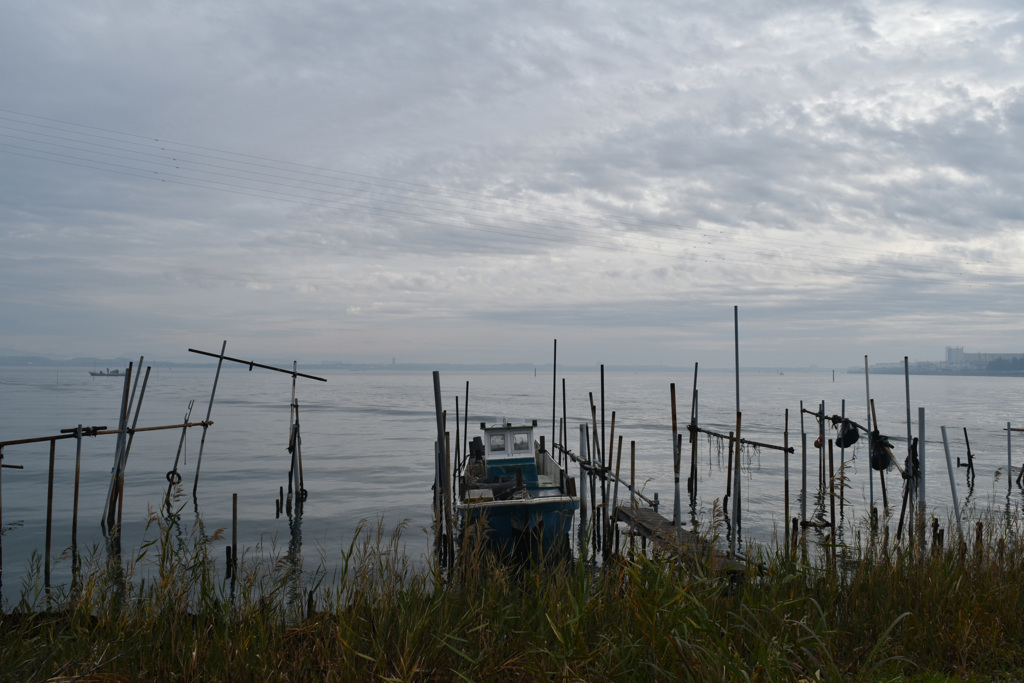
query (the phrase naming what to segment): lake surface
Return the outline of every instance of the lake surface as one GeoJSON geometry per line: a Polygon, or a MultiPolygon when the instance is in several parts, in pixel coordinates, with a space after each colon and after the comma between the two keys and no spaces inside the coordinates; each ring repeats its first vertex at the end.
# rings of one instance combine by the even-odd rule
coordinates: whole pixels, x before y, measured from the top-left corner
{"type": "MultiPolygon", "coordinates": [[[[301,552],[306,567],[335,567],[361,519],[390,528],[406,520],[402,546],[411,557],[428,553],[436,427],[431,372],[298,370],[327,378],[327,383],[298,378],[297,395],[301,413],[303,470],[308,497],[301,522],[301,552]]],[[[189,429],[179,470],[183,477],[182,517],[201,517],[208,532],[231,526],[232,494],[238,493],[239,546],[253,554],[279,555],[298,538],[286,515],[275,516],[275,501],[288,476],[289,407],[292,385],[290,376],[226,363],[218,383],[203,455],[195,508],[190,494],[203,430],[189,429]]],[[[967,457],[963,429],[967,428],[976,463],[976,481],[969,487],[964,468],[954,470],[962,507],[972,518],[987,509],[1019,515],[1020,489],[1007,490],[1007,422],[1024,427],[1024,379],[990,377],[911,376],[912,435],[918,436],[918,407],[926,408],[926,479],[928,508],[944,525],[953,508],[940,427],[946,425],[953,459],[967,457]]],[[[672,516],[673,485],[670,384],[675,382],[680,432],[689,420],[693,372],[628,372],[607,370],[604,379],[605,422],[609,429],[614,410],[616,441],[623,436],[623,477],[626,481],[630,442],[636,442],[636,480],[645,495],[659,494],[662,514],[672,516]]],[[[90,376],[84,368],[0,368],[0,441],[53,435],[78,425],[116,427],[124,379],[90,376]]],[[[791,516],[800,515],[800,402],[813,411],[823,399],[827,415],[842,412],[861,424],[868,422],[864,375],[826,372],[741,373],[742,437],[781,446],[789,410],[791,516]]],[[[2,470],[3,590],[5,603],[16,597],[34,554],[44,550],[49,444],[5,447],[3,463],[25,468],[2,470]]],[[[442,393],[453,439],[457,395],[463,415],[467,380],[469,384],[469,434],[475,435],[481,422],[538,419],[540,434],[552,439],[552,375],[528,372],[441,371],[442,393]]],[[[150,510],[159,509],[182,433],[178,429],[137,433],[127,465],[123,517],[125,553],[156,533],[146,525],[150,510]]],[[[771,543],[784,524],[784,476],[782,452],[763,448],[744,452],[741,543],[771,543]]],[[[139,427],[180,424],[192,399],[192,422],[205,419],[216,370],[209,368],[153,368],[139,416],[139,427]]],[[[102,544],[100,521],[113,464],[115,435],[83,439],[78,538],[83,553],[102,544]]],[[[68,582],[71,564],[64,551],[70,546],[76,441],[57,441],[52,532],[53,584],[68,582]]],[[[699,426],[722,433],[735,430],[736,382],[733,372],[701,372],[697,379],[699,426]]],[[[601,374],[595,370],[558,373],[557,415],[562,416],[562,383],[565,379],[569,449],[579,452],[579,424],[590,420],[590,392],[601,420],[601,374]]],[[[871,375],[870,382],[882,433],[888,435],[901,462],[906,454],[906,387],[902,375],[871,375]]],[[[713,504],[726,490],[726,449],[703,436],[699,442],[699,478],[695,515],[706,523],[713,504]]],[[[847,527],[864,519],[871,496],[864,438],[845,453],[850,481],[842,514],[847,527]]],[[[807,415],[808,485],[815,489],[818,481],[815,420],[807,415]]],[[[903,483],[896,472],[887,473],[889,501],[897,519],[903,483]]],[[[687,521],[691,518],[685,486],[690,450],[684,437],[682,497],[687,521]]],[[[877,507],[882,501],[876,472],[873,491],[877,507]]],[[[808,502],[808,516],[814,515],[814,490],[808,502]]],[[[229,537],[216,544],[222,558],[229,537]]]]}

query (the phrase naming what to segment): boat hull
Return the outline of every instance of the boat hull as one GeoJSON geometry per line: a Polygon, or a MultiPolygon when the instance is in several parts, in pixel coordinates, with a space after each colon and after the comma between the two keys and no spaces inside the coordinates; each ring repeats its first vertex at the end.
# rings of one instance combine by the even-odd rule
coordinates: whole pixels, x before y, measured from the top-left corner
{"type": "Polygon", "coordinates": [[[567,548],[575,512],[579,507],[579,498],[571,496],[555,496],[538,498],[463,503],[458,505],[458,512],[465,531],[480,525],[487,545],[506,553],[518,554],[540,551],[546,554],[567,548]]]}

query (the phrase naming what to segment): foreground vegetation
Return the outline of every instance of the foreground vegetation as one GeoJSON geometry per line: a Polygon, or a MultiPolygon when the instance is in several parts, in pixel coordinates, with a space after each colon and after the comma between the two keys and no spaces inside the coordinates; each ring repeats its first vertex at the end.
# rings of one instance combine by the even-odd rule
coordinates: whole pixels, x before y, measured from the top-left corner
{"type": "Polygon", "coordinates": [[[817,561],[790,561],[781,554],[764,555],[742,576],[713,576],[707,559],[638,558],[595,569],[583,563],[509,567],[493,561],[483,549],[468,550],[450,573],[415,565],[401,551],[401,528],[391,534],[366,527],[343,555],[337,575],[304,587],[285,559],[273,566],[244,562],[234,588],[216,570],[212,549],[217,539],[197,531],[183,539],[176,524],[154,519],[154,540],[129,562],[92,561],[75,587],[48,597],[33,585],[26,586],[20,604],[1,617],[0,675],[6,680],[692,680],[860,680],[1024,677],[1024,550],[1009,530],[946,551],[901,549],[873,539],[836,557],[838,572],[824,552],[817,561]]]}

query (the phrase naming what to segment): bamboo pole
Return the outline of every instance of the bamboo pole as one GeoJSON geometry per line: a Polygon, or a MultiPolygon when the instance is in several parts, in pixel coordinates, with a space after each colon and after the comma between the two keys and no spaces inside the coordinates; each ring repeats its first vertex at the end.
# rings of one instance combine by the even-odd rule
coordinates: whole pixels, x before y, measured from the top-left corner
{"type": "Polygon", "coordinates": [[[50,440],[47,494],[46,526],[45,535],[45,549],[44,582],[45,592],[49,597],[50,589],[51,562],[50,564],[51,548],[52,526],[53,492],[56,440],[50,440]]]}
{"type": "Polygon", "coordinates": [[[869,502],[872,509],[874,508],[874,499],[873,476],[870,474],[872,469],[870,465],[871,442],[870,440],[872,420],[871,415],[871,401],[869,381],[869,373],[868,356],[864,355],[864,361],[865,375],[866,395],[867,417],[867,431],[869,439],[869,446],[868,450],[869,454],[868,479],[869,477],[869,502]]]}
{"type": "Polygon", "coordinates": [[[434,513],[435,545],[439,556],[442,545],[442,540],[445,529],[443,527],[444,523],[442,503],[444,493],[443,472],[442,465],[446,440],[445,434],[439,371],[434,370],[433,375],[433,383],[435,403],[436,425],[437,430],[435,452],[435,460],[434,513]]]}
{"type": "MultiPolygon", "coordinates": [[[[225,360],[226,340],[223,340],[222,349],[218,359],[218,363],[205,421],[209,422],[212,411],[212,407],[223,362],[225,360]]],[[[204,426],[201,438],[192,493],[195,500],[197,496],[197,490],[202,457],[205,445],[208,427],[204,426]]],[[[189,351],[199,353],[205,353],[196,351],[189,349],[189,351]]]]}
{"type": "Polygon", "coordinates": [[[956,484],[952,460],[950,453],[948,439],[945,426],[940,427],[942,435],[949,479],[954,509],[961,541],[964,538],[960,511],[956,484]]]}
{"type": "Polygon", "coordinates": [[[835,486],[835,476],[833,462],[833,440],[829,438],[828,443],[829,479],[830,502],[831,508],[831,523],[832,543],[836,544],[836,525],[835,486]]]}
{"type": "Polygon", "coordinates": [[[148,385],[148,381],[150,374],[151,366],[147,366],[142,388],[140,393],[138,402],[135,406],[135,414],[133,419],[132,428],[128,436],[128,440],[126,445],[122,452],[121,461],[119,471],[119,485],[117,517],[118,533],[119,535],[121,525],[123,509],[123,503],[125,487],[125,473],[127,461],[134,438],[135,429],[136,429],[143,400],[148,385]]]}
{"type": "Polygon", "coordinates": [[[807,436],[805,428],[804,419],[805,410],[803,406],[803,401],[800,401],[800,408],[801,436],[801,457],[802,461],[801,478],[801,514],[800,521],[804,522],[807,518],[806,510],[807,506],[807,436]]]}
{"type": "Polygon", "coordinates": [[[925,407],[918,407],[918,429],[919,433],[918,452],[919,460],[918,501],[918,506],[920,510],[920,515],[924,513],[926,505],[926,461],[925,452],[926,448],[925,429],[925,407]]]}
{"type": "Polygon", "coordinates": [[[127,422],[127,415],[130,380],[132,374],[133,366],[130,362],[125,374],[122,391],[122,400],[119,412],[117,434],[115,446],[115,456],[108,487],[108,491],[105,501],[105,506],[101,518],[101,527],[105,533],[109,531],[110,520],[109,513],[111,502],[116,494],[117,474],[121,451],[125,437],[125,433],[127,422]]]}
{"type": "Polygon", "coordinates": [[[739,446],[741,433],[742,413],[737,411],[736,424],[736,440],[737,446],[736,450],[734,474],[735,480],[734,484],[733,507],[733,532],[731,538],[730,551],[732,556],[736,556],[737,537],[739,533],[740,523],[740,501],[741,495],[740,484],[741,480],[740,471],[740,451],[739,446]]]}
{"type": "Polygon", "coordinates": [[[76,446],[76,454],[74,484],[73,501],[72,536],[72,550],[73,570],[77,568],[77,530],[78,514],[80,479],[80,472],[82,445],[82,438],[83,432],[81,423],[75,430],[76,446]]]}
{"type": "MultiPolygon", "coordinates": [[[[842,517],[844,506],[845,484],[840,486],[840,514],[842,517]]],[[[840,449],[841,460],[840,471],[843,472],[845,480],[845,446],[840,449]]],[[[844,422],[845,420],[845,406],[846,400],[842,398],[841,407],[841,417],[844,422]]]]}
{"type": "Polygon", "coordinates": [[[785,510],[784,519],[784,540],[787,556],[789,552],[790,540],[789,520],[790,518],[790,492],[789,469],[789,409],[785,409],[784,432],[784,445],[783,449],[784,457],[784,506],[785,510]]]}
{"type": "MultiPolygon", "coordinates": [[[[697,468],[698,446],[698,441],[695,431],[691,431],[691,453],[690,480],[692,483],[690,491],[691,495],[691,500],[695,502],[698,486],[698,472],[697,468]]],[[[694,389],[692,401],[692,406],[691,425],[696,429],[698,410],[698,393],[694,389]]],[[[679,449],[681,450],[682,443],[680,437],[679,442],[679,449]]]]}
{"type": "MultiPolygon", "coordinates": [[[[680,474],[681,464],[681,456],[678,445],[678,431],[676,397],[675,383],[670,383],[670,399],[672,434],[672,443],[674,475],[674,489],[673,524],[678,526],[681,521],[680,474]]],[[[688,480],[688,491],[690,487],[688,480]]]]}
{"type": "Polygon", "coordinates": [[[236,581],[238,566],[237,537],[238,523],[238,494],[233,492],[232,499],[232,535],[231,550],[232,554],[231,559],[231,583],[233,589],[236,581]]]}
{"type": "Polygon", "coordinates": [[[556,441],[556,417],[557,395],[557,339],[555,339],[553,349],[553,372],[552,401],[552,431],[551,452],[554,454],[556,441]]]}

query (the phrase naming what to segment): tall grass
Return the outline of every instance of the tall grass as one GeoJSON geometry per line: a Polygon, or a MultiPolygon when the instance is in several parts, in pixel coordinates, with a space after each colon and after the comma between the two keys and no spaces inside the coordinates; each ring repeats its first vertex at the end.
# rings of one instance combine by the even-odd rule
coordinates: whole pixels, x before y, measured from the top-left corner
{"type": "Polygon", "coordinates": [[[152,538],[134,558],[93,557],[75,589],[46,596],[28,584],[18,607],[1,618],[0,674],[6,680],[113,680],[122,679],[241,680],[878,680],[1024,676],[1024,583],[1019,529],[991,524],[978,545],[947,542],[945,549],[901,547],[865,532],[866,543],[835,549],[835,570],[830,553],[811,553],[817,559],[802,561],[769,549],[752,552],[743,573],[716,574],[709,557],[639,556],[614,560],[599,568],[580,562],[510,564],[501,562],[470,535],[451,571],[415,563],[401,551],[404,524],[389,532],[382,524],[362,526],[341,555],[335,575],[316,584],[298,586],[294,568],[287,560],[270,564],[254,559],[242,563],[234,587],[218,572],[213,549],[220,538],[196,526],[184,535],[177,521],[153,517],[152,538]]]}

